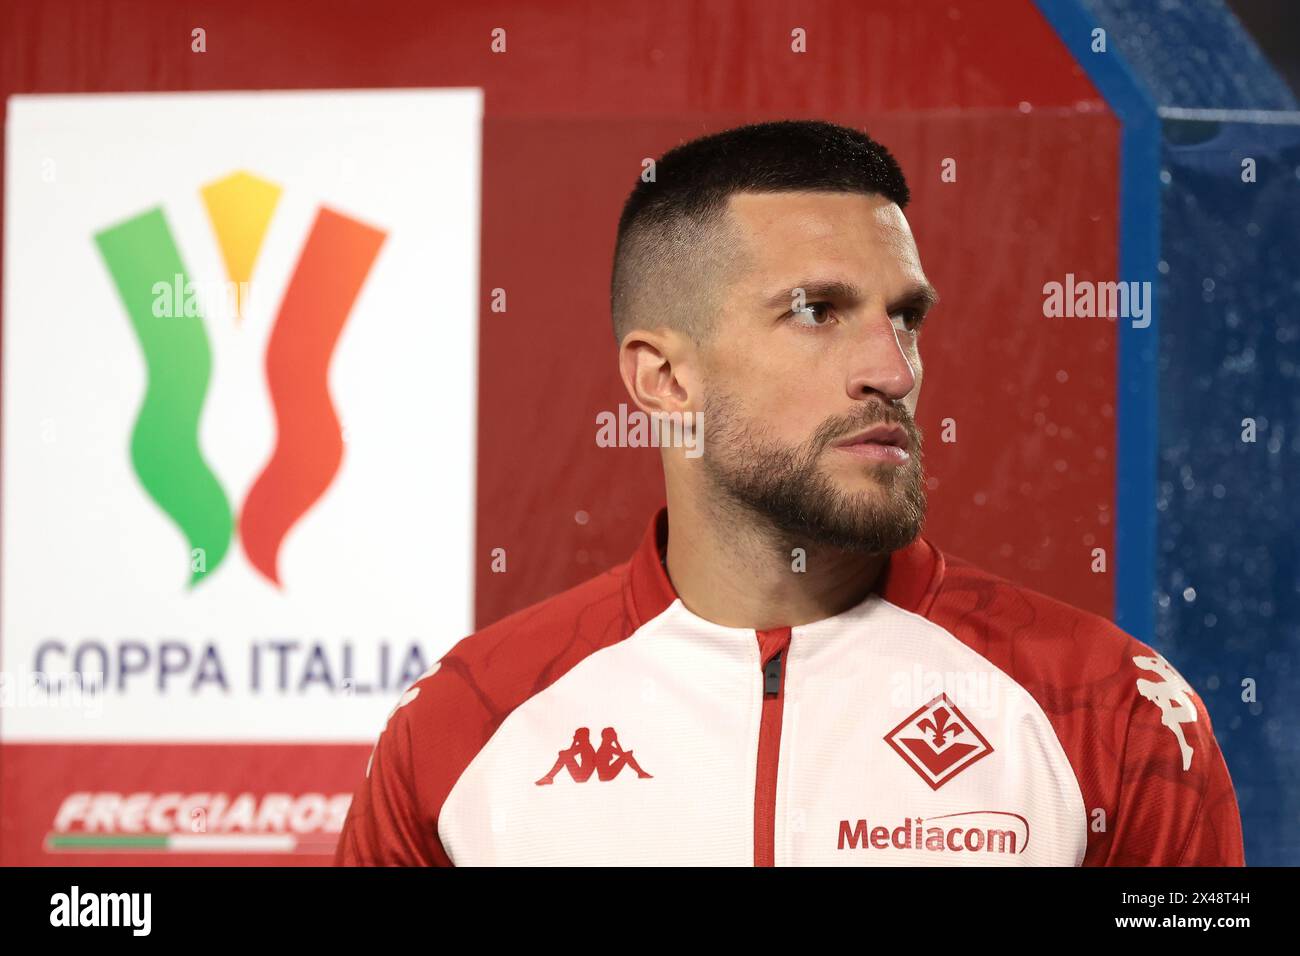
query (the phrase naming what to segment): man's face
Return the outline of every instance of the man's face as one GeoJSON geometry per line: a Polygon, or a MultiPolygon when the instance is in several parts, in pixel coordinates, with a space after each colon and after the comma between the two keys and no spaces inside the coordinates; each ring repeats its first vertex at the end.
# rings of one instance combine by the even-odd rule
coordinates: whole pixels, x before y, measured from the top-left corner
{"type": "Polygon", "coordinates": [[[738,267],[724,278],[712,335],[703,350],[705,466],[722,496],[761,514],[798,541],[883,554],[904,546],[919,533],[925,510],[920,435],[913,418],[922,378],[916,326],[934,300],[906,220],[897,205],[881,197],[846,192],[739,193],[730,199],[731,224],[743,244],[738,267]]]}

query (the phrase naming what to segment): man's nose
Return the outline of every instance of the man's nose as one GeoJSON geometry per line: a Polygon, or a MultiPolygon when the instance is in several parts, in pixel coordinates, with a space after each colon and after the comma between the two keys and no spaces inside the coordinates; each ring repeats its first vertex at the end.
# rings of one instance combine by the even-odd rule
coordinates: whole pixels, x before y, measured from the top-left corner
{"type": "Polygon", "coordinates": [[[900,401],[912,391],[916,384],[916,373],[899,340],[899,336],[890,317],[882,312],[859,324],[851,345],[852,350],[850,370],[847,380],[847,391],[851,399],[858,400],[878,394],[891,401],[900,401]]]}

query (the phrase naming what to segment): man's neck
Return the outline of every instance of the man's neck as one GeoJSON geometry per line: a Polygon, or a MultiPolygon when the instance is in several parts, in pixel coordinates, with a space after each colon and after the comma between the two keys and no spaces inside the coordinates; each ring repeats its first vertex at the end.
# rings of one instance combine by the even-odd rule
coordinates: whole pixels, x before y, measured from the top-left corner
{"type": "Polygon", "coordinates": [[[762,629],[805,624],[836,615],[860,603],[874,589],[889,557],[848,552],[796,541],[755,519],[746,521],[740,513],[725,517],[683,495],[675,496],[669,491],[669,526],[666,567],[677,594],[688,609],[700,617],[723,626],[762,629]],[[807,552],[801,557],[793,552],[797,547],[807,552]]]}

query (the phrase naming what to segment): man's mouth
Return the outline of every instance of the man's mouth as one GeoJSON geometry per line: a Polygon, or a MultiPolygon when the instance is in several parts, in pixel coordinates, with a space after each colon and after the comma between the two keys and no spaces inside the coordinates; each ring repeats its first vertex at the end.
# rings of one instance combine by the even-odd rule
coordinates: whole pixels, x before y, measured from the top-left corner
{"type": "Polygon", "coordinates": [[[903,464],[910,460],[910,438],[907,431],[899,424],[879,423],[862,430],[835,443],[832,447],[838,450],[862,459],[897,464],[903,464]]]}

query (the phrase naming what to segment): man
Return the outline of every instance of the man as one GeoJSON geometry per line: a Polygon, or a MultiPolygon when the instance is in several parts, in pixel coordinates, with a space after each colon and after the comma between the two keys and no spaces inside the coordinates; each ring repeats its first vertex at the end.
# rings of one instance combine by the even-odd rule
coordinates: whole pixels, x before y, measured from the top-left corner
{"type": "Polygon", "coordinates": [[[642,412],[686,422],[704,449],[662,448],[667,499],[629,563],[463,639],[405,694],[380,737],[340,838],[337,861],[350,864],[1027,865],[1242,865],[1243,854],[1236,799],[1202,702],[1165,659],[1105,621],[945,557],[919,534],[925,510],[920,435],[913,419],[921,387],[920,327],[935,299],[903,213],[909,190],[891,154],[861,133],[824,122],[747,125],[669,151],[627,200],[618,228],[611,301],[623,382],[642,412]],[[636,748],[631,768],[611,746],[602,762],[591,753],[590,725],[636,748]]]}

